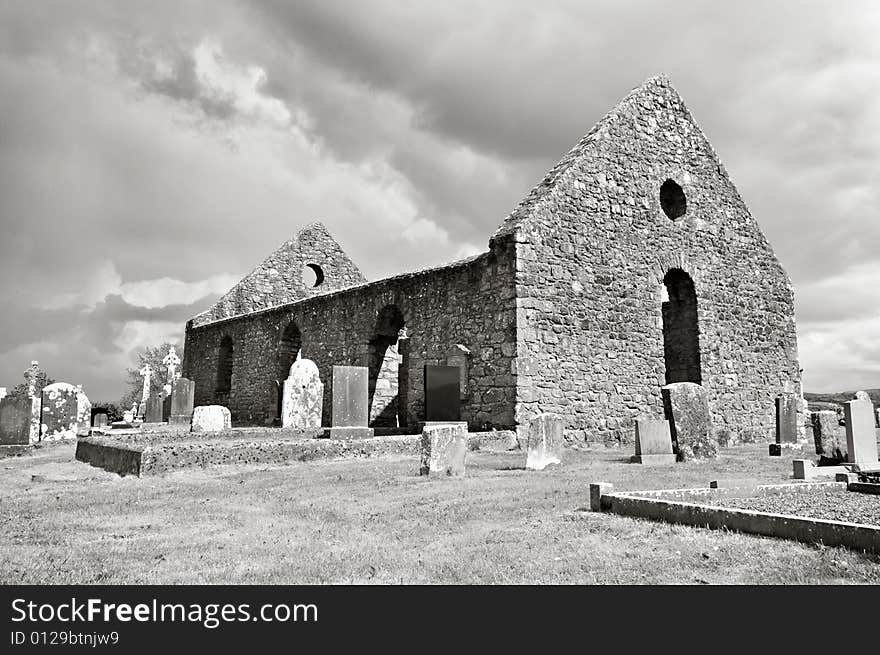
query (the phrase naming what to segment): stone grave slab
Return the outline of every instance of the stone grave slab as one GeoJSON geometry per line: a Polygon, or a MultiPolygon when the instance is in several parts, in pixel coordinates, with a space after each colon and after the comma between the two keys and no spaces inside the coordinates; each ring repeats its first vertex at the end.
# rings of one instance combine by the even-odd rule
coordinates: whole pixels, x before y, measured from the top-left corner
{"type": "Polygon", "coordinates": [[[369,407],[368,398],[368,368],[359,366],[333,366],[332,373],[332,386],[331,390],[332,398],[331,427],[367,427],[369,407]]]}
{"type": "Polygon", "coordinates": [[[796,395],[791,393],[784,393],[775,398],[776,422],[776,443],[797,443],[798,439],[798,420],[797,413],[799,401],[796,395]]]}
{"type": "Polygon", "coordinates": [[[427,426],[423,429],[421,441],[420,475],[438,474],[457,477],[465,476],[465,463],[468,446],[467,430],[465,424],[458,424],[427,426]]]}
{"type": "Polygon", "coordinates": [[[231,429],[231,414],[229,409],[223,406],[217,405],[210,405],[195,407],[194,409],[191,426],[191,432],[216,432],[231,429]]]}
{"type": "Polygon", "coordinates": [[[664,419],[657,419],[641,418],[636,420],[635,427],[635,454],[631,460],[636,463],[647,464],[671,464],[675,462],[676,457],[673,451],[670,422],[664,419]]]}
{"type": "Polygon", "coordinates": [[[301,358],[291,365],[288,378],[284,381],[282,403],[282,427],[301,428],[316,428],[321,427],[324,386],[320,379],[318,367],[312,360],[301,358]]]}
{"type": "Polygon", "coordinates": [[[846,435],[845,429],[840,426],[837,412],[828,410],[810,412],[810,422],[812,429],[816,454],[822,456],[827,459],[842,462],[846,461],[847,454],[846,435]]]}
{"type": "Polygon", "coordinates": [[[149,396],[146,402],[146,406],[144,422],[149,423],[158,423],[162,422],[163,406],[163,400],[160,395],[154,394],[149,396]]]}
{"type": "Polygon", "coordinates": [[[30,431],[31,401],[28,396],[16,397],[7,397],[0,399],[0,445],[7,446],[29,445],[30,441],[29,435],[30,431]]]}
{"type": "Polygon", "coordinates": [[[662,394],[665,414],[670,423],[673,448],[679,460],[684,461],[717,457],[718,445],[712,433],[712,420],[706,389],[697,383],[681,382],[662,386],[662,394]]]}
{"type": "Polygon", "coordinates": [[[76,387],[67,383],[60,382],[45,386],[42,391],[40,440],[50,441],[75,438],[77,436],[79,412],[78,391],[76,387]]]}
{"type": "Polygon", "coordinates": [[[564,421],[561,416],[545,413],[534,417],[529,423],[527,443],[527,450],[526,469],[533,470],[542,470],[549,465],[561,463],[564,444],[564,421]]]}
{"type": "Polygon", "coordinates": [[[169,391],[167,395],[162,398],[162,422],[168,422],[170,418],[172,401],[171,392],[169,391]]]}
{"type": "Polygon", "coordinates": [[[461,400],[460,382],[461,372],[459,366],[431,365],[425,365],[424,382],[425,421],[449,421],[456,422],[461,420],[460,412],[461,400]]]}
{"type": "Polygon", "coordinates": [[[177,379],[174,385],[171,397],[171,408],[169,419],[169,424],[179,425],[190,424],[194,408],[194,390],[195,384],[193,380],[181,377],[177,379]]]}
{"type": "Polygon", "coordinates": [[[861,470],[872,470],[880,468],[874,422],[874,413],[873,406],[870,400],[853,400],[844,404],[846,427],[847,455],[847,462],[854,464],[861,470]]]}

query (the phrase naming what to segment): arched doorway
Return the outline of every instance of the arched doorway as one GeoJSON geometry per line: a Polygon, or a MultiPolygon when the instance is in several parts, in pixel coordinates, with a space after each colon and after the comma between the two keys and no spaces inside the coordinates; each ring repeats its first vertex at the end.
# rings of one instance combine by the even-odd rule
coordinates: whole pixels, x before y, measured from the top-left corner
{"type": "Polygon", "coordinates": [[[232,379],[234,355],[234,348],[232,336],[226,335],[222,339],[219,346],[217,364],[217,370],[215,392],[215,397],[218,404],[226,405],[228,404],[232,386],[232,379]]]}
{"type": "Polygon", "coordinates": [[[283,398],[283,385],[289,374],[290,367],[296,360],[302,346],[302,339],[301,332],[295,321],[291,321],[284,329],[279,342],[275,383],[276,393],[276,406],[275,421],[280,426],[283,398]]]}
{"type": "Polygon", "coordinates": [[[394,427],[405,425],[407,357],[405,345],[405,321],[402,313],[396,305],[390,304],[379,310],[373,335],[369,342],[369,399],[370,413],[369,418],[371,426],[394,427]]]}
{"type": "Polygon", "coordinates": [[[690,275],[681,269],[673,268],[663,278],[665,292],[662,304],[662,313],[666,383],[689,382],[701,384],[702,380],[700,356],[697,300],[694,282],[690,275]]]}

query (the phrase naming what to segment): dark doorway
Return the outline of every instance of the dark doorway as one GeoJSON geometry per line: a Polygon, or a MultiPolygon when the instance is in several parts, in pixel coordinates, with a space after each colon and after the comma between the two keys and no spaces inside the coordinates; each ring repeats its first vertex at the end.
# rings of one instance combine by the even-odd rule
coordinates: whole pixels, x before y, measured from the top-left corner
{"type": "Polygon", "coordinates": [[[405,321],[402,313],[396,305],[387,305],[378,312],[373,335],[369,342],[369,384],[368,388],[370,412],[370,426],[387,427],[400,427],[406,422],[400,418],[405,414],[405,390],[406,350],[404,346],[405,321]]]}
{"type": "Polygon", "coordinates": [[[276,391],[276,407],[275,422],[280,425],[282,409],[283,393],[283,385],[289,374],[291,365],[295,362],[302,346],[302,339],[301,332],[295,321],[291,321],[284,330],[279,343],[276,376],[274,383],[276,391]]]}
{"type": "Polygon", "coordinates": [[[697,301],[694,283],[690,275],[678,268],[669,270],[663,280],[668,297],[662,303],[662,313],[666,378],[666,384],[678,382],[690,382],[701,384],[701,367],[700,358],[697,301]]]}

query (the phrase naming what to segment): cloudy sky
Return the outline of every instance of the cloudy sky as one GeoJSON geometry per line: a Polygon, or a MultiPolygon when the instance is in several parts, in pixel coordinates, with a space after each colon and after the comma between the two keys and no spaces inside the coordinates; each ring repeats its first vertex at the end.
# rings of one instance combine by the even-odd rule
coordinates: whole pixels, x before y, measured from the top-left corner
{"type": "Polygon", "coordinates": [[[304,224],[321,219],[370,279],[439,263],[484,250],[495,227],[554,163],[629,90],[654,74],[667,73],[709,138],[795,283],[805,390],[824,391],[880,386],[880,2],[743,2],[594,0],[532,2],[218,0],[119,2],[3,0],[0,12],[0,386],[14,386],[33,358],[55,379],[84,384],[92,399],[116,400],[138,347],[182,338],[185,320],[202,310],[304,224]]]}

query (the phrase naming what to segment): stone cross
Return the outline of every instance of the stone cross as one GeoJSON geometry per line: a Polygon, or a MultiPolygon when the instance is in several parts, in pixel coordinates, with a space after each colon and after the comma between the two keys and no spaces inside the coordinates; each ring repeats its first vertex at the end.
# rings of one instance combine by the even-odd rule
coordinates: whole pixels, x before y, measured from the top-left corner
{"type": "Polygon", "coordinates": [[[175,381],[182,375],[177,371],[178,366],[180,365],[181,361],[177,354],[176,354],[174,346],[171,346],[167,355],[163,358],[162,362],[167,368],[167,382],[169,385],[173,385],[175,381]]]}
{"type": "Polygon", "coordinates": [[[147,363],[139,370],[139,374],[144,377],[143,383],[142,402],[145,402],[150,395],[150,388],[151,378],[153,371],[149,364],[147,363]]]}

